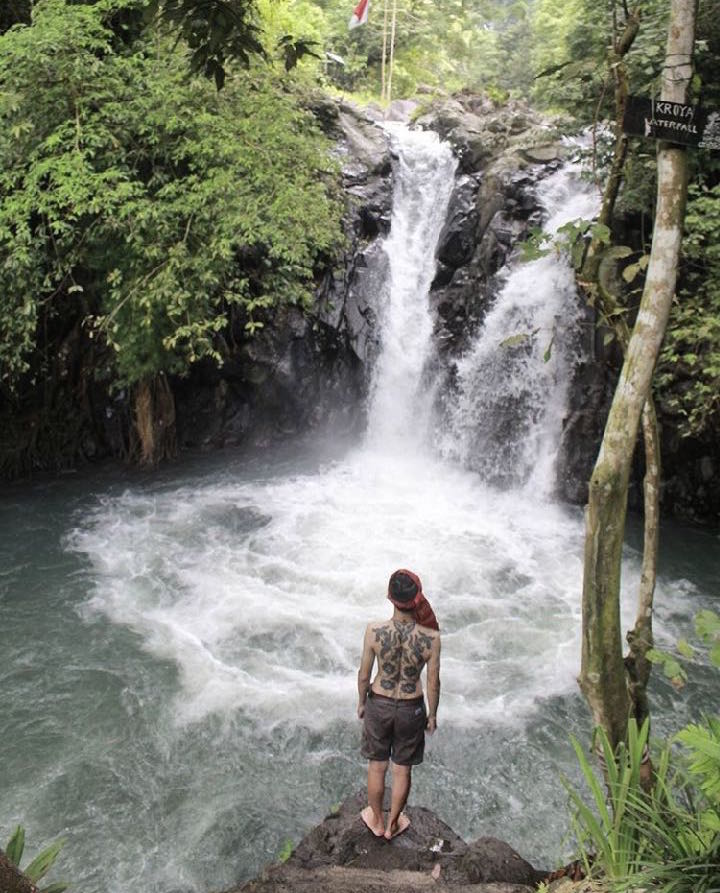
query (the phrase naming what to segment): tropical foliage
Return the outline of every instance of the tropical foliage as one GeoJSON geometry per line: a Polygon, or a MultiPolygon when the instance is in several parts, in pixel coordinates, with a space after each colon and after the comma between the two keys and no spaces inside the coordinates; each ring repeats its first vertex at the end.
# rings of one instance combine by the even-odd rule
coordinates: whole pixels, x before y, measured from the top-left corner
{"type": "Polygon", "coordinates": [[[630,723],[628,743],[614,755],[603,732],[599,732],[607,767],[607,789],[592,769],[580,748],[576,745],[584,777],[592,793],[593,810],[574,790],[570,794],[575,807],[575,825],[587,871],[608,891],[639,889],[661,891],[665,893],[709,893],[716,890],[720,860],[720,719],[709,717],[702,722],[685,727],[674,739],[683,748],[675,754],[669,742],[657,757],[652,788],[645,790],[639,780],[645,734],[630,723]]]}
{"type": "Polygon", "coordinates": [[[600,875],[611,887],[625,880],[642,855],[644,839],[630,817],[630,804],[641,792],[641,769],[648,742],[649,723],[646,721],[640,730],[632,719],[628,727],[628,741],[621,743],[615,754],[604,729],[596,728],[595,739],[603,767],[607,773],[606,784],[597,775],[578,741],[572,740],[582,773],[591,795],[590,804],[571,785],[567,785],[573,812],[573,825],[587,875],[600,875]]]}
{"type": "Polygon", "coordinates": [[[111,16],[138,4],[124,0],[105,0],[89,5],[43,0],[34,7],[33,26],[12,29],[0,39],[1,130],[0,287],[6,297],[0,315],[0,368],[5,386],[19,387],[24,373],[42,374],[42,336],[57,329],[60,337],[79,320],[90,336],[108,341],[114,352],[102,374],[119,384],[130,384],[161,372],[182,372],[203,356],[221,360],[220,334],[235,319],[249,332],[258,325],[257,310],[282,302],[303,303],[309,298],[315,264],[334,250],[339,238],[339,203],[334,197],[334,175],[324,142],[291,88],[271,66],[234,73],[220,93],[204,79],[188,78],[185,59],[164,37],[138,38],[129,49],[112,28],[111,16]]]}
{"type": "MultiPolygon", "coordinates": [[[[608,892],[641,889],[675,893],[710,893],[717,890],[720,873],[720,717],[707,716],[682,728],[655,756],[652,785],[643,780],[641,767],[648,754],[648,722],[640,730],[634,720],[629,722],[628,737],[614,754],[604,730],[597,729],[595,738],[605,776],[601,780],[577,741],[573,743],[590,798],[567,783],[575,832],[586,871],[608,892]]],[[[648,654],[677,688],[688,676],[682,664],[699,659],[720,669],[720,617],[714,611],[702,610],[694,621],[700,645],[695,649],[685,640],[678,641],[676,654],[655,649],[648,654]]]]}
{"type": "Polygon", "coordinates": [[[658,369],[657,384],[666,412],[674,417],[676,427],[681,436],[704,434],[717,438],[720,434],[720,182],[713,187],[697,183],[691,187],[684,244],[685,280],[677,300],[658,369]]]}
{"type": "MultiPolygon", "coordinates": [[[[11,870],[17,878],[15,868],[21,871],[24,879],[35,885],[48,874],[55,862],[64,844],[64,840],[57,841],[43,850],[21,869],[21,865],[25,848],[25,829],[21,826],[17,826],[6,847],[4,854],[0,849],[0,877],[6,866],[2,863],[6,862],[15,867],[11,870]]],[[[63,893],[68,885],[62,882],[56,882],[40,889],[39,893],[63,893]]],[[[10,878],[6,878],[5,883],[9,882],[10,878]]],[[[6,890],[4,884],[2,890],[6,890]]]]}

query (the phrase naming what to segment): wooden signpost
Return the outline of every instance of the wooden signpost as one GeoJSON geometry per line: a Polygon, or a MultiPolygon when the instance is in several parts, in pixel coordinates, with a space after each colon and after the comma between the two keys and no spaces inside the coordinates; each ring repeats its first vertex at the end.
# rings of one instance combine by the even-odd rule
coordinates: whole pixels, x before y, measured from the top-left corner
{"type": "Polygon", "coordinates": [[[720,112],[715,111],[711,112],[701,107],[643,97],[629,96],[627,103],[623,123],[623,130],[626,134],[661,140],[702,149],[720,151],[720,112]]]}

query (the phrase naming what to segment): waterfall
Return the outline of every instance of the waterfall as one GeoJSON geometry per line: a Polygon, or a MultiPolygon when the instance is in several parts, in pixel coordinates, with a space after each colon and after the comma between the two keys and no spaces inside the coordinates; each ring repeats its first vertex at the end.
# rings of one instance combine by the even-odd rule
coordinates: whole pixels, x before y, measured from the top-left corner
{"type": "Polygon", "coordinates": [[[382,343],[371,386],[367,442],[372,447],[403,446],[423,443],[430,418],[431,401],[422,387],[422,373],[431,351],[432,321],[428,306],[428,293],[435,269],[435,253],[440,232],[445,221],[457,163],[448,144],[440,142],[436,134],[422,131],[409,131],[403,126],[388,125],[395,155],[393,203],[391,229],[384,245],[390,266],[384,304],[379,312],[382,343]]]}
{"type": "MultiPolygon", "coordinates": [[[[444,433],[440,441],[441,453],[474,470],[490,483],[527,487],[539,495],[550,496],[555,488],[557,455],[572,373],[581,356],[584,324],[591,324],[577,294],[573,272],[566,258],[555,251],[529,263],[514,261],[501,275],[501,287],[474,343],[456,364],[457,391],[450,401],[444,433]]],[[[597,211],[597,192],[579,179],[577,167],[570,164],[545,179],[538,188],[539,198],[547,218],[545,232],[554,233],[564,224],[579,218],[592,219],[597,211]]]]}
{"type": "MultiPolygon", "coordinates": [[[[173,465],[156,475],[110,472],[46,482],[0,503],[0,614],[6,671],[0,775],[5,822],[27,824],[36,840],[52,840],[67,825],[61,870],[85,893],[193,893],[232,888],[257,873],[339,801],[364,784],[366,766],[360,755],[356,681],[364,628],[391,610],[385,596],[390,571],[406,565],[419,573],[441,624],[443,641],[440,729],[427,743],[427,763],[413,777],[413,803],[438,808],[466,840],[489,834],[508,840],[531,861],[559,862],[566,824],[556,776],[572,774],[577,763],[567,735],[588,738],[586,711],[578,708],[582,519],[579,511],[513,488],[495,489],[460,464],[406,446],[422,441],[431,390],[425,370],[432,337],[427,295],[437,240],[453,178],[450,151],[429,134],[397,132],[393,234],[385,243],[393,271],[382,301],[382,349],[374,380],[367,442],[348,453],[328,443],[220,452],[173,465]]],[[[545,409],[546,390],[563,385],[560,364],[574,361],[555,319],[576,318],[560,302],[561,292],[574,307],[569,270],[550,258],[510,270],[477,342],[462,362],[452,430],[469,457],[499,464],[532,463],[508,442],[504,459],[498,415],[504,388],[526,392],[546,375],[530,400],[538,420],[523,422],[522,436],[541,457],[553,451],[533,439],[532,430],[557,429],[563,394],[545,409]],[[533,341],[502,347],[507,337],[537,330],[533,341]],[[556,336],[548,363],[541,362],[555,326],[556,336]],[[503,350],[516,361],[500,375],[503,350]]],[[[714,553],[704,545],[705,571],[681,531],[667,545],[664,558],[675,548],[683,579],[660,578],[655,596],[660,640],[687,635],[696,609],[710,605],[718,575],[714,553]]],[[[570,195],[580,187],[570,173],[549,178],[542,190],[549,213],[588,216],[570,195]]],[[[686,703],[661,679],[662,704],[657,719],[687,711],[686,703]]],[[[630,545],[622,572],[629,591],[636,588],[642,568],[630,545]]],[[[697,695],[705,710],[719,699],[711,677],[697,695]]]]}

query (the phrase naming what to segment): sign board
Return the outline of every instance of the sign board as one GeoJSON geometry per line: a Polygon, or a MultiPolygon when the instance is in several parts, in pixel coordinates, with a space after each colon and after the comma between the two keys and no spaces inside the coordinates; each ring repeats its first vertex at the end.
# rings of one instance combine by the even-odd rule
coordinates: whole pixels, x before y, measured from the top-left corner
{"type": "Polygon", "coordinates": [[[652,138],[703,149],[720,150],[720,112],[710,112],[699,106],[694,106],[660,100],[653,100],[645,97],[629,96],[627,103],[623,123],[623,130],[626,134],[652,138]]]}

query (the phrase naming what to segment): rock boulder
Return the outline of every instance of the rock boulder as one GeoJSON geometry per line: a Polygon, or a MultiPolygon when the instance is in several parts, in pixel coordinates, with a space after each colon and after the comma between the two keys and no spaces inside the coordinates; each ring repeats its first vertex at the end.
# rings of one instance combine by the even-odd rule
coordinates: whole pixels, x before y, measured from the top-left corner
{"type": "Polygon", "coordinates": [[[233,893],[285,893],[290,891],[311,890],[321,893],[408,893],[421,889],[431,889],[437,893],[529,893],[546,874],[535,869],[506,844],[493,838],[481,838],[470,846],[431,811],[422,807],[409,807],[405,810],[412,823],[407,831],[391,841],[375,837],[361,820],[360,811],[365,804],[364,793],[359,792],[345,801],[305,836],[285,863],[270,866],[257,878],[239,888],[233,893]]]}

